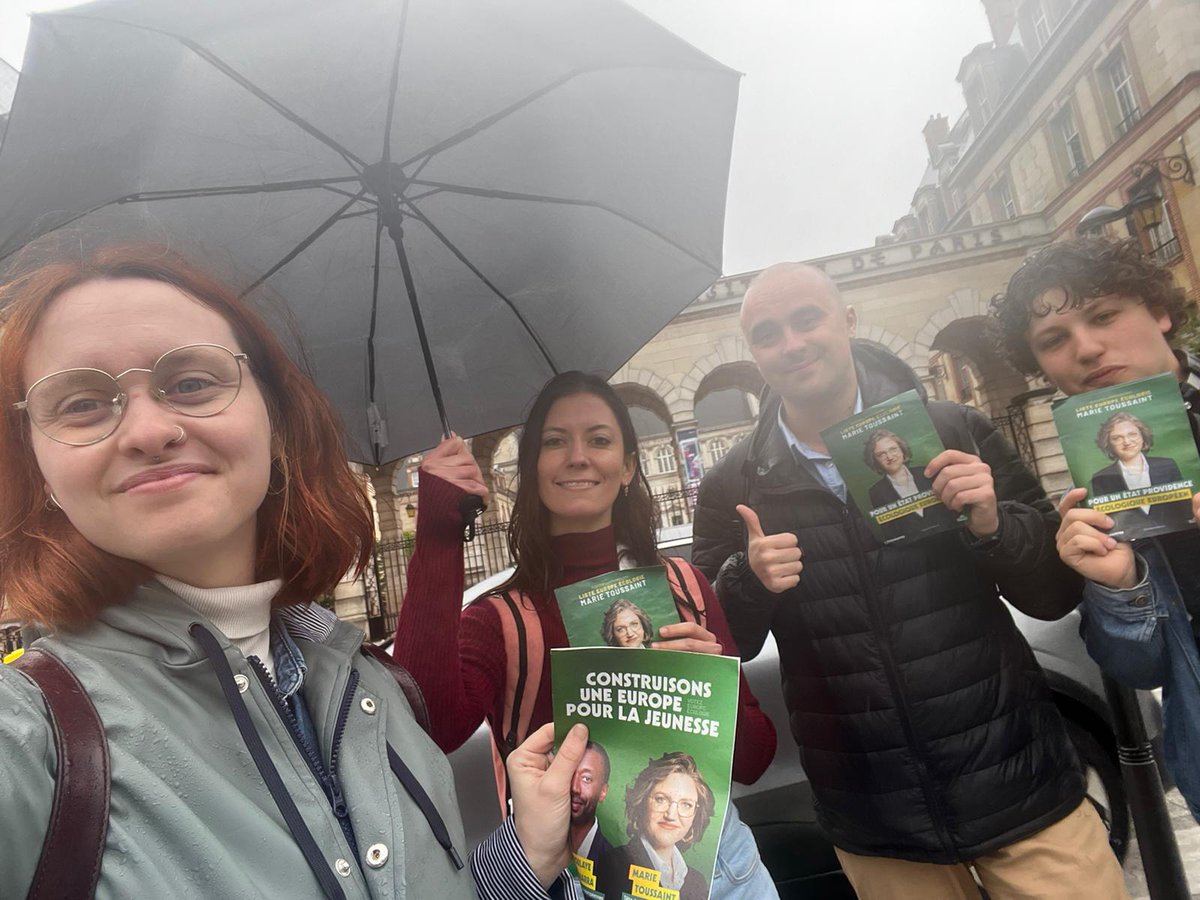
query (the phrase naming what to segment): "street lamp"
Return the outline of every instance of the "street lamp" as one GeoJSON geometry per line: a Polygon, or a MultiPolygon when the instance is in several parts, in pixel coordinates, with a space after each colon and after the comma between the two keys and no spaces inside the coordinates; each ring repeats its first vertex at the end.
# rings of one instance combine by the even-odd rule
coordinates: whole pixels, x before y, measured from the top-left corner
{"type": "MultiPolygon", "coordinates": [[[[1125,219],[1131,237],[1162,225],[1163,217],[1162,198],[1147,185],[1142,185],[1141,191],[1122,207],[1099,206],[1089,211],[1080,220],[1075,229],[1077,235],[1098,234],[1105,224],[1125,219]]],[[[1131,166],[1129,171],[1136,184],[1142,182],[1148,174],[1155,173],[1160,178],[1195,185],[1194,173],[1187,155],[1179,154],[1138,161],[1131,166]]]]}
{"type": "Polygon", "coordinates": [[[417,508],[413,502],[408,502],[404,508],[406,514],[409,519],[415,519],[417,508]]]}
{"type": "Polygon", "coordinates": [[[1077,235],[1099,234],[1104,226],[1112,222],[1125,220],[1131,237],[1149,228],[1158,226],[1162,221],[1162,201],[1160,197],[1149,190],[1143,190],[1122,207],[1100,206],[1092,209],[1081,218],[1075,229],[1077,235]]]}

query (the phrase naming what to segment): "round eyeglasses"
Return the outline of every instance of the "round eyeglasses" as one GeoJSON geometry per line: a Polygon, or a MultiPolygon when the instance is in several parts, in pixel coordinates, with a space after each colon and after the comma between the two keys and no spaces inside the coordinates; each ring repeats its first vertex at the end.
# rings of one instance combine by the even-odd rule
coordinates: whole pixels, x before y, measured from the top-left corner
{"type": "Polygon", "coordinates": [[[51,440],[73,446],[85,446],[100,442],[116,431],[128,403],[128,394],[121,389],[118,380],[136,371],[149,374],[150,395],[177,412],[190,417],[211,417],[227,409],[237,397],[242,383],[242,363],[248,362],[248,356],[215,344],[200,343],[182,346],[168,351],[158,358],[151,369],[130,368],[114,376],[95,368],[75,368],[63,370],[44,376],[29,387],[24,400],[13,404],[16,410],[25,410],[35,427],[51,440]]]}
{"type": "Polygon", "coordinates": [[[664,794],[655,794],[650,797],[650,805],[653,810],[660,813],[666,812],[673,804],[676,808],[679,818],[689,818],[695,814],[696,802],[688,799],[674,800],[664,794]]]}

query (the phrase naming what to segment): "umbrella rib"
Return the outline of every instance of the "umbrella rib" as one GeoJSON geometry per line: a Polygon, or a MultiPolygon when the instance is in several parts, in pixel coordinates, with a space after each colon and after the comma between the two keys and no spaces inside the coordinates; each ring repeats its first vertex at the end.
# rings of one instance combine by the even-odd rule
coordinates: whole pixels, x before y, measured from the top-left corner
{"type": "Polygon", "coordinates": [[[608,205],[595,201],[572,198],[532,194],[420,180],[409,183],[448,192],[491,199],[514,200],[598,209],[619,218],[652,235],[719,275],[719,270],[713,268],[711,263],[654,228],[608,205]]]}
{"type": "Polygon", "coordinates": [[[509,298],[475,265],[465,255],[447,236],[430,221],[428,217],[410,202],[405,202],[413,217],[424,224],[437,239],[492,292],[509,308],[538,348],[553,373],[558,374],[560,370],[552,358],[547,348],[526,319],[509,298]]]}
{"type": "Polygon", "coordinates": [[[343,157],[347,163],[361,171],[367,167],[367,163],[339,142],[322,131],[297,113],[289,109],[210,51],[194,41],[179,35],[171,34],[179,41],[219,71],[257,97],[289,121],[343,157]]]}
{"type": "Polygon", "coordinates": [[[418,160],[429,158],[472,137],[476,134],[556,89],[583,72],[592,70],[574,70],[490,115],[405,160],[400,165],[405,168],[418,160]]]}
{"type": "Polygon", "coordinates": [[[343,213],[355,203],[359,201],[366,192],[365,188],[360,194],[354,197],[327,218],[312,232],[278,262],[241,292],[240,296],[244,297],[250,293],[298,256],[342,218],[343,213]]]}
{"type": "Polygon", "coordinates": [[[399,165],[406,167],[418,160],[422,160],[421,169],[435,155],[474,136],[499,121],[507,117],[581,75],[594,72],[613,71],[631,67],[625,66],[594,66],[575,69],[472,125],[412,156],[399,165]]]}
{"type": "MultiPolygon", "coordinates": [[[[161,200],[183,199],[295,191],[316,188],[327,188],[334,184],[349,183],[359,183],[358,177],[340,177],[324,179],[311,179],[296,181],[171,190],[141,192],[124,196],[112,202],[120,204],[161,200]]],[[[335,191],[349,196],[349,192],[335,191]]]]}
{"type": "Polygon", "coordinates": [[[387,112],[386,112],[382,158],[384,164],[390,163],[390,141],[398,89],[400,64],[406,30],[409,1],[403,0],[392,69],[390,77],[387,112]]]}

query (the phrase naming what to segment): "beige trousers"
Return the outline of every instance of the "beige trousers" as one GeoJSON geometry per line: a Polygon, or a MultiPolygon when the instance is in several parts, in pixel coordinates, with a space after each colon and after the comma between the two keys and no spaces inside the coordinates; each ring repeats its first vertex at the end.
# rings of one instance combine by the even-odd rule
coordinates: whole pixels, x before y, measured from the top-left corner
{"type": "Polygon", "coordinates": [[[882,857],[859,856],[836,848],[837,855],[860,900],[979,900],[981,895],[972,868],[992,900],[1129,900],[1122,870],[1110,848],[1102,821],[1087,800],[1062,820],[1029,837],[973,860],[970,865],[939,865],[882,857]]]}

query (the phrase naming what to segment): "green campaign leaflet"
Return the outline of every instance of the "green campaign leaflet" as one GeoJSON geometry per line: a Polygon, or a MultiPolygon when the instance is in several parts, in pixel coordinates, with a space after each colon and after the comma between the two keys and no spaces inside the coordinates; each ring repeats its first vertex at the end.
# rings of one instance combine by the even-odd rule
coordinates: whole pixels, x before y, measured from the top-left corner
{"type": "Polygon", "coordinates": [[[1053,414],[1074,485],[1088,488],[1087,505],[1109,516],[1115,522],[1109,534],[1124,541],[1194,527],[1190,501],[1200,482],[1200,461],[1176,378],[1168,373],[1066,398],[1055,406],[1053,414]]]}
{"type": "Polygon", "coordinates": [[[679,622],[680,618],[665,570],[661,565],[615,571],[559,588],[555,592],[570,645],[574,647],[607,646],[630,648],[646,647],[655,640],[660,626],[679,622]]]}
{"type": "Polygon", "coordinates": [[[571,807],[573,864],[589,900],[707,900],[715,866],[716,854],[730,793],[739,686],[739,662],[737,658],[666,650],[625,651],[606,647],[551,650],[555,736],[560,742],[575,722],[589,727],[589,748],[576,772],[571,807]]]}
{"type": "Polygon", "coordinates": [[[945,449],[921,398],[915,390],[909,390],[820,432],[829,453],[846,484],[849,494],[882,542],[889,544],[917,539],[954,528],[966,518],[946,508],[933,493],[931,481],[923,475],[925,466],[945,449]]]}

